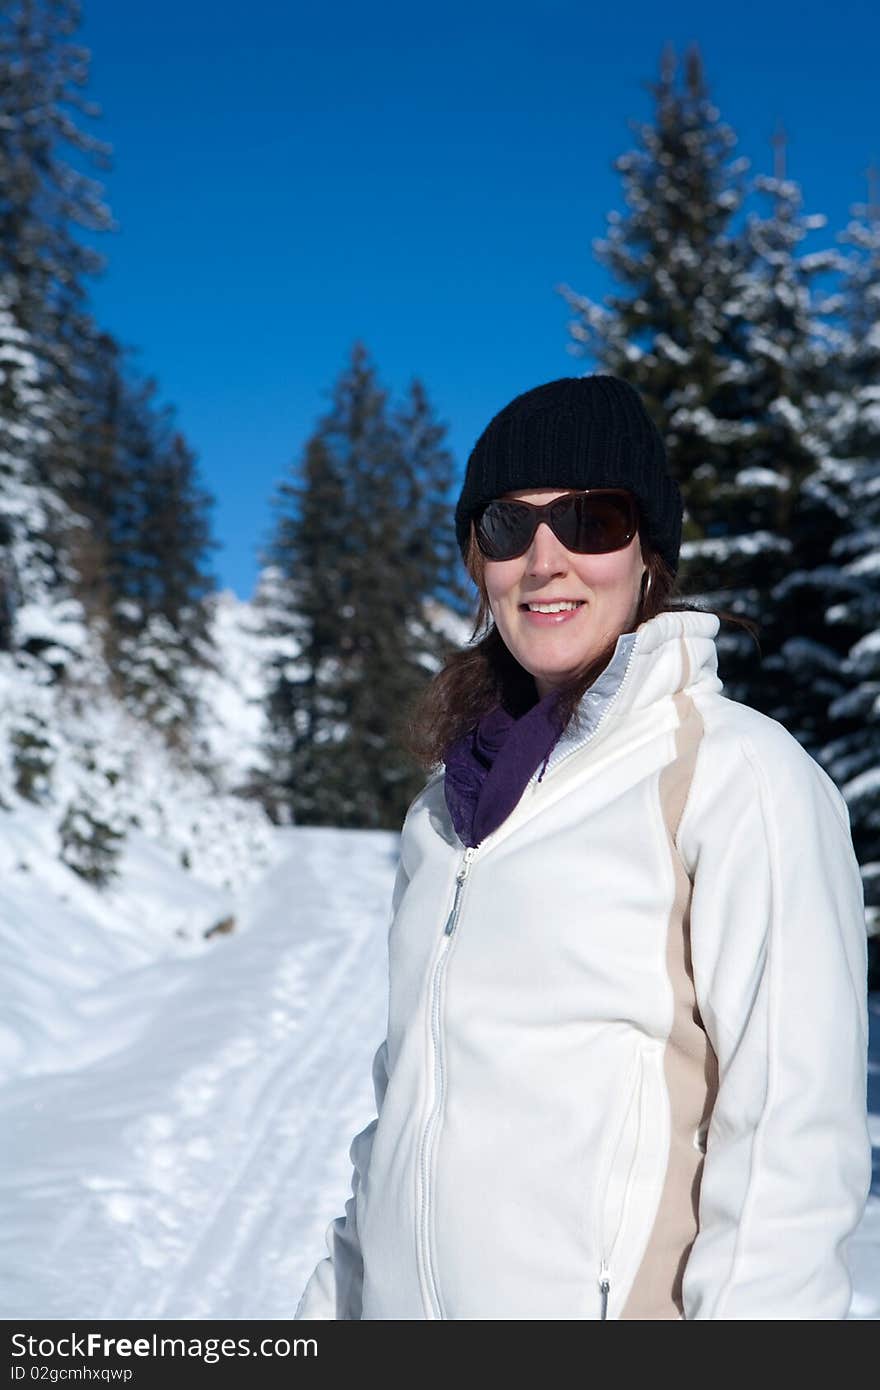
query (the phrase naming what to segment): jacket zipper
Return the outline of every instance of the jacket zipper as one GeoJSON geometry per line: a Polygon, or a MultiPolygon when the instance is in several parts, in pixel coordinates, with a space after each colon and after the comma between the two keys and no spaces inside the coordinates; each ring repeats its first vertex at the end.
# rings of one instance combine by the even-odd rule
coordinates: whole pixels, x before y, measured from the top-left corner
{"type": "Polygon", "coordinates": [[[610,1272],[604,1258],[600,1262],[599,1284],[601,1299],[600,1320],[607,1320],[607,1311],[608,1297],[610,1290],[610,1272]]]}
{"type": "Polygon", "coordinates": [[[442,1319],[442,1309],[431,1247],[430,1232],[429,1174],[435,1131],[444,1097],[445,1079],[441,1042],[440,1017],[440,1003],[441,985],[451,940],[459,915],[462,893],[477,846],[466,847],[457,875],[452,905],[446,921],[432,977],[431,992],[431,1027],[435,1060],[435,1099],[422,1137],[421,1152],[422,1190],[421,1197],[420,1228],[424,1271],[435,1318],[442,1319]]]}
{"type": "Polygon", "coordinates": [[[600,1320],[607,1320],[608,1308],[611,1286],[611,1262],[620,1232],[623,1227],[632,1178],[636,1163],[641,1135],[641,1110],[644,1075],[643,1058],[639,1053],[632,1085],[628,1090],[628,1099],[610,1155],[608,1167],[602,1181],[601,1201],[598,1208],[598,1220],[600,1251],[598,1282],[600,1294],[600,1320]],[[614,1231],[610,1238],[606,1238],[605,1216],[611,1184],[618,1155],[629,1125],[634,1120],[635,1131],[625,1180],[622,1188],[618,1214],[614,1231]]]}
{"type": "Polygon", "coordinates": [[[469,871],[470,865],[479,846],[472,846],[465,849],[461,866],[456,875],[456,887],[452,906],[444,930],[444,935],[451,936],[458,918],[459,908],[463,887],[469,871]]]}
{"type": "MultiPolygon", "coordinates": [[[[421,1140],[421,1205],[419,1227],[422,1251],[422,1262],[431,1306],[429,1311],[434,1318],[442,1320],[443,1314],[430,1237],[430,1207],[429,1186],[430,1164],[445,1089],[440,1022],[440,994],[449,948],[459,917],[463,890],[474,858],[478,850],[494,839],[497,832],[493,832],[475,846],[465,848],[460,866],[456,874],[456,885],[452,903],[445,925],[433,971],[431,987],[431,1028],[435,1059],[435,1099],[421,1140]]],[[[630,651],[620,683],[587,738],[569,752],[579,752],[592,741],[620,694],[628,675],[638,642],[637,637],[630,651]]],[[[603,1318],[607,1307],[608,1275],[603,1263],[603,1318]]],[[[508,831],[516,809],[498,829],[508,831]]],[[[436,776],[445,775],[441,768],[436,776]]]]}

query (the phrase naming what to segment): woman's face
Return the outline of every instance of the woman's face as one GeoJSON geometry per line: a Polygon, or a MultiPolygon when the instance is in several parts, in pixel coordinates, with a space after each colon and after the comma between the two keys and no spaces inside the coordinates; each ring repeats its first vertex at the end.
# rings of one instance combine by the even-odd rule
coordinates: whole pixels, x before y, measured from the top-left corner
{"type": "MultiPolygon", "coordinates": [[[[638,609],[641,578],[646,568],[637,533],[625,549],[605,554],[578,554],[567,549],[544,521],[537,528],[531,545],[524,555],[505,561],[484,560],[484,577],[491,610],[502,639],[517,661],[534,677],[540,699],[595,657],[612,637],[633,629],[638,609]],[[569,599],[581,605],[574,610],[545,615],[529,611],[528,605],[569,599]]],[[[506,498],[543,504],[574,489],[541,488],[507,493],[506,498]]]]}

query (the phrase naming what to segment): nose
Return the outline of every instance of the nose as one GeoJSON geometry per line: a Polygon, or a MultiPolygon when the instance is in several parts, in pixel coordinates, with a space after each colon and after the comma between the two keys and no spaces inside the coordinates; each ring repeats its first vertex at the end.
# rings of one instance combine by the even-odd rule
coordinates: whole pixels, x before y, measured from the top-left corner
{"type": "Polygon", "coordinates": [[[566,573],[569,567],[569,553],[546,522],[541,522],[537,528],[527,555],[527,573],[544,578],[557,574],[566,573]]]}

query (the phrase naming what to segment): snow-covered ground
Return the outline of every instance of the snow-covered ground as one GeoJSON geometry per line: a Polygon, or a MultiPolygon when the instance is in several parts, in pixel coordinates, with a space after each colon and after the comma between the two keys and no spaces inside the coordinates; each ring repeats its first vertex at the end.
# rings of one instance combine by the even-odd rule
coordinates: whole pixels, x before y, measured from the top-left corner
{"type": "MultiPolygon", "coordinates": [[[[0,840],[7,849],[0,898],[0,963],[4,978],[5,1078],[0,1088],[0,1316],[7,1318],[289,1318],[315,1261],[324,1253],[324,1229],[350,1193],[350,1139],[374,1114],[369,1064],[385,1025],[388,916],[399,842],[397,833],[296,827],[273,830],[262,868],[251,880],[221,888],[181,869],[172,852],[133,834],[113,894],[100,894],[42,851],[37,812],[32,825],[20,812],[0,814],[0,840]],[[204,935],[230,915],[235,927],[204,935]]],[[[880,1320],[880,1174],[852,1253],[856,1290],[851,1317],[880,1320]]],[[[880,1159],[880,997],[872,998],[872,1121],[880,1159]]]]}

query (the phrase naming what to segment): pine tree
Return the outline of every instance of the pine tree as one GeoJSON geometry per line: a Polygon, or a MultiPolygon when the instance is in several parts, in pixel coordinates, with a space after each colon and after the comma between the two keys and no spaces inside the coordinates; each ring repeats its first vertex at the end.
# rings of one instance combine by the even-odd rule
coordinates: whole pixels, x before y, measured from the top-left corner
{"type": "MultiPolygon", "coordinates": [[[[712,100],[697,44],[686,50],[681,90],[677,81],[678,62],[673,45],[666,45],[661,60],[659,81],[649,86],[655,100],[652,121],[631,123],[638,145],[615,159],[614,168],[621,174],[627,213],[609,212],[607,235],[593,244],[598,261],[610,272],[616,285],[601,304],[562,285],[561,291],[577,315],[570,325],[572,353],[594,357],[598,369],[626,378],[639,390],[666,443],[670,472],[679,482],[685,506],[679,579],[695,598],[709,605],[747,613],[752,596],[750,574],[741,574],[729,537],[736,534],[741,456],[751,425],[738,419],[737,384],[743,367],[730,310],[747,251],[733,223],[745,200],[748,159],[731,157],[738,140],[712,100]]],[[[738,669],[751,670],[755,663],[754,643],[742,628],[722,629],[718,640],[720,659],[731,694],[744,698],[746,687],[735,682],[738,669]]]]}
{"type": "Polygon", "coordinates": [[[208,552],[214,547],[209,522],[210,495],[203,490],[197,475],[195,455],[173,423],[171,410],[157,411],[151,402],[157,386],[152,378],[124,398],[118,442],[125,488],[112,494],[113,511],[107,520],[105,540],[106,574],[110,608],[107,648],[117,688],[132,710],[161,728],[171,743],[190,749],[188,736],[197,710],[198,669],[213,662],[206,595],[213,591],[215,580],[206,567],[208,552]]]}
{"type": "Polygon", "coordinates": [[[830,702],[828,738],[817,755],[847,798],[854,842],[864,868],[866,904],[873,931],[880,932],[880,864],[876,850],[880,841],[880,206],[875,198],[855,207],[849,225],[838,240],[850,249],[841,286],[843,337],[834,361],[835,380],[826,400],[825,432],[833,450],[833,469],[829,481],[848,525],[831,545],[832,562],[839,567],[835,584],[827,590],[821,607],[825,625],[839,634],[839,647],[847,652],[839,674],[844,689],[830,702]]]}
{"type": "Polygon", "coordinates": [[[40,479],[39,456],[49,446],[53,401],[27,331],[16,321],[10,300],[0,286],[0,650],[17,652],[22,660],[34,659],[42,663],[49,680],[59,677],[82,647],[82,612],[71,596],[74,573],[64,550],[57,545],[58,537],[73,533],[77,521],[60,496],[40,479]]]}
{"type": "MultiPolygon", "coordinates": [[[[404,531],[400,541],[417,593],[436,595],[436,600],[458,614],[472,617],[473,601],[471,587],[464,577],[460,554],[451,519],[457,495],[454,462],[444,442],[446,426],[436,420],[424,387],[418,379],[412,379],[404,402],[395,412],[392,424],[405,462],[403,475],[406,480],[401,502],[404,531]],[[407,521],[410,516],[419,518],[421,530],[415,531],[407,521]]],[[[446,649],[442,642],[438,649],[436,631],[426,628],[423,635],[426,664],[433,669],[441,661],[446,649]]]]}
{"type": "MultiPolygon", "coordinates": [[[[239,788],[240,794],[259,800],[275,824],[290,824],[293,820],[290,789],[291,771],[299,739],[305,734],[307,717],[304,706],[300,707],[296,682],[307,678],[308,668],[299,658],[307,627],[300,615],[300,602],[297,581],[282,568],[287,564],[296,565],[296,553],[288,533],[290,519],[281,509],[291,499],[289,482],[282,482],[273,503],[278,509],[273,550],[279,562],[261,567],[252,603],[254,630],[262,648],[267,692],[262,711],[264,731],[257,764],[251,768],[244,787],[239,788]]],[[[312,440],[306,447],[306,459],[313,444],[312,440]]]]}
{"type": "Polygon", "coordinates": [[[827,452],[819,430],[833,340],[826,318],[829,306],[818,286],[836,265],[833,249],[804,254],[800,242],[826,219],[800,213],[801,192],[778,166],[773,178],[759,176],[746,187],[740,179],[748,161],[723,162],[736,140],[710,101],[696,47],[689,49],[683,94],[675,91],[672,49],[664,53],[653,124],[639,126],[641,147],[615,162],[623,174],[630,215],[612,214],[610,236],[596,249],[628,293],[610,297],[605,307],[570,296],[581,317],[571,326],[575,340],[592,346],[603,368],[624,375],[639,388],[666,439],[671,471],[680,483],[685,505],[680,581],[703,604],[741,614],[758,625],[760,652],[745,629],[721,627],[718,658],[727,692],[784,721],[808,745],[819,742],[829,703],[841,690],[835,671],[842,657],[839,635],[824,630],[816,585],[833,581],[826,568],[834,541],[847,527],[822,472],[827,452]],[[766,216],[751,211],[738,229],[730,221],[749,195],[771,203],[766,216]]]}
{"type": "Polygon", "coordinates": [[[80,792],[79,798],[70,801],[59,824],[59,858],[85,880],[98,888],[106,886],[117,873],[119,860],[125,843],[125,823],[115,809],[93,797],[80,792]]]}
{"type": "Polygon", "coordinates": [[[111,146],[80,129],[72,112],[93,118],[100,115],[100,107],[84,99],[80,90],[88,84],[89,50],[69,40],[81,24],[81,4],[73,0],[9,0],[0,11],[0,87],[3,119],[0,123],[0,280],[14,287],[12,314],[28,335],[46,368],[75,395],[78,340],[85,322],[83,277],[102,271],[105,258],[76,238],[74,227],[103,232],[117,226],[103,201],[101,185],[64,161],[62,151],[70,145],[104,171],[110,166],[111,146]]]}
{"type": "Polygon", "coordinates": [[[70,536],[71,558],[76,577],[76,591],[90,621],[101,633],[106,647],[111,625],[114,596],[124,593],[121,573],[128,553],[120,541],[131,506],[130,480],[124,443],[129,414],[131,389],[125,382],[122,348],[109,333],[100,333],[83,367],[83,385],[81,395],[81,430],[88,447],[88,467],[80,471],[68,491],[69,505],[82,522],[70,536]]]}
{"type": "Polygon", "coordinates": [[[448,538],[453,465],[420,383],[413,383],[406,406],[392,413],[362,343],[355,344],[350,365],[334,387],[332,406],[307,444],[299,474],[279,488],[275,531],[267,559],[286,588],[291,611],[286,628],[276,623],[272,633],[282,650],[271,680],[267,708],[267,762],[276,772],[265,802],[277,817],[281,807],[298,823],[395,828],[424,778],[403,750],[402,720],[415,696],[447,650],[426,616],[425,603],[435,592],[459,588],[448,538]]]}
{"type": "Polygon", "coordinates": [[[847,651],[843,633],[825,622],[824,611],[838,591],[841,567],[832,560],[833,543],[847,530],[848,518],[829,483],[835,467],[824,428],[828,384],[833,374],[836,336],[830,318],[835,302],[821,284],[840,264],[833,246],[807,252],[801,243],[828,221],[823,214],[803,215],[801,188],[785,174],[779,149],[774,176],[757,176],[752,192],[770,206],[765,216],[750,212],[742,235],[744,252],[729,304],[730,330],[737,348],[736,371],[722,406],[737,428],[723,485],[716,490],[718,516],[726,526],[724,569],[740,587],[740,607],[760,624],[761,660],[740,673],[740,697],[782,723],[814,754],[826,733],[829,705],[841,692],[840,667],[847,651]]]}
{"type": "Polygon", "coordinates": [[[625,376],[638,388],[668,443],[671,471],[686,482],[707,458],[706,442],[692,429],[676,430],[673,415],[682,404],[695,414],[712,401],[726,358],[727,302],[738,263],[730,224],[743,202],[746,158],[729,159],[738,139],[711,100],[698,45],[686,50],[683,91],[675,86],[678,63],[672,44],[662,54],[659,82],[649,85],[655,105],[653,122],[630,122],[640,143],[614,160],[613,167],[621,174],[628,215],[612,210],[606,237],[594,243],[596,255],[620,287],[601,304],[562,285],[559,289],[577,315],[570,325],[572,353],[593,356],[600,370],[625,376]]]}
{"type": "Polygon", "coordinates": [[[103,259],[78,241],[74,228],[108,231],[114,224],[101,198],[100,185],[65,162],[60,152],[69,145],[105,168],[110,148],[79,129],[74,113],[96,116],[100,109],[81,98],[88,76],[88,51],[68,41],[80,23],[80,7],[72,0],[19,0],[0,9],[0,350],[10,371],[2,383],[0,442],[6,495],[0,532],[3,560],[1,642],[31,656],[45,655],[47,668],[57,675],[67,667],[82,615],[71,601],[72,567],[70,547],[81,526],[67,504],[67,492],[87,464],[79,413],[80,366],[93,334],[93,325],[84,310],[83,276],[103,268],[103,259]]]}
{"type": "Polygon", "coordinates": [[[353,546],[354,516],[343,465],[320,431],[306,443],[300,476],[282,481],[276,499],[276,529],[267,557],[287,591],[289,607],[280,622],[276,617],[271,630],[278,651],[269,676],[267,713],[272,792],[265,803],[270,812],[287,820],[331,824],[342,792],[331,775],[338,756],[330,745],[347,737],[345,701],[339,673],[349,653],[348,622],[350,618],[351,564],[344,552],[353,546]],[[285,647],[289,644],[300,656],[294,669],[285,647]]]}

